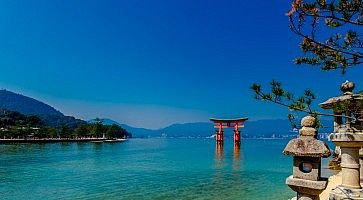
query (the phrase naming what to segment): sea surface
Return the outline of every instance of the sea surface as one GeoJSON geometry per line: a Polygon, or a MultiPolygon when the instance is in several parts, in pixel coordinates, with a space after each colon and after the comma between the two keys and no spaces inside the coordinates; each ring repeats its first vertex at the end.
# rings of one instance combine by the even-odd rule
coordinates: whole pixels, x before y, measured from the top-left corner
{"type": "MultiPolygon", "coordinates": [[[[292,172],[292,158],[281,154],[288,140],[276,139],[243,139],[240,148],[234,147],[232,140],[226,140],[222,148],[217,147],[214,139],[202,138],[197,139],[165,138],[155,138],[151,139],[131,139],[122,143],[73,143],[0,145],[0,199],[4,200],[77,199],[156,199],[160,200],[165,199],[242,199],[285,200],[295,195],[285,184],[285,180],[292,172]]],[[[327,177],[331,172],[325,169],[322,174],[327,177]]],[[[326,166],[328,160],[324,159],[323,163],[326,166]]]]}

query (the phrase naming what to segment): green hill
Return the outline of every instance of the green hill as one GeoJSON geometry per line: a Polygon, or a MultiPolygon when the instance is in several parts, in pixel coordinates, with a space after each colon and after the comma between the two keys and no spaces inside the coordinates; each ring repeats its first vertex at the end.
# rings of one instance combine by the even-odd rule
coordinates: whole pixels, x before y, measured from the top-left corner
{"type": "Polygon", "coordinates": [[[71,116],[66,116],[62,113],[54,108],[42,102],[32,98],[19,94],[6,90],[0,90],[0,109],[4,109],[12,111],[16,111],[26,115],[35,115],[39,116],[44,123],[48,126],[55,127],[63,125],[66,125],[73,128],[78,126],[80,123],[85,123],[83,120],[77,119],[71,116]]]}

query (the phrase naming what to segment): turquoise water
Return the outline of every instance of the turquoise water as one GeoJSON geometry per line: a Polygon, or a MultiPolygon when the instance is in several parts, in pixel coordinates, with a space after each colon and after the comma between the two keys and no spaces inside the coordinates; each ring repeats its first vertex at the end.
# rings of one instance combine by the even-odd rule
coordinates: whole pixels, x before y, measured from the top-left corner
{"type": "Polygon", "coordinates": [[[91,143],[34,144],[8,145],[0,145],[0,199],[114,199],[272,199],[287,199],[295,194],[285,185],[285,178],[291,174],[292,168],[292,158],[284,156],[281,153],[288,140],[263,140],[247,139],[243,140],[239,151],[232,146],[233,141],[227,140],[222,150],[217,150],[214,139],[132,139],[123,143],[105,143],[101,144],[91,143]]]}

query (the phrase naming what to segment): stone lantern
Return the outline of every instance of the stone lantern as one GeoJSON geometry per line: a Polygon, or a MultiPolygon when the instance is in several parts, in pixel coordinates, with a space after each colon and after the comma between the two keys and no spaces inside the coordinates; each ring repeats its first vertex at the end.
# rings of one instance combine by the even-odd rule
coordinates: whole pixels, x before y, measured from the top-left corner
{"type": "Polygon", "coordinates": [[[340,147],[341,160],[342,182],[338,187],[331,191],[330,196],[330,200],[351,199],[363,199],[363,191],[360,182],[359,150],[363,147],[363,124],[362,122],[363,94],[354,94],[353,91],[355,84],[347,81],[340,86],[343,93],[341,96],[331,98],[319,105],[325,109],[332,109],[334,113],[334,132],[329,137],[330,139],[335,145],[340,147]]]}
{"type": "Polygon", "coordinates": [[[326,188],[328,180],[321,178],[321,157],[329,157],[331,153],[329,147],[323,142],[317,139],[317,130],[315,129],[316,123],[316,118],[309,116],[307,116],[302,119],[301,124],[302,127],[299,132],[299,137],[295,139],[290,140],[283,152],[285,155],[289,155],[293,156],[293,175],[286,179],[286,184],[293,190],[297,192],[296,200],[319,200],[319,194],[326,188]]]}

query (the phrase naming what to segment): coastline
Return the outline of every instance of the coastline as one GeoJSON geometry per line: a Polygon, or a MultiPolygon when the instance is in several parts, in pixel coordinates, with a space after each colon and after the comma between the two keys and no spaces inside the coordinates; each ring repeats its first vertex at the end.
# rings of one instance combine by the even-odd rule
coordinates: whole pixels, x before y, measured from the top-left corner
{"type": "MultiPolygon", "coordinates": [[[[19,139],[15,138],[9,139],[0,138],[0,144],[7,143],[47,143],[68,142],[98,142],[117,141],[124,141],[128,139],[117,139],[97,138],[48,138],[36,139],[30,138],[24,139],[26,138],[19,139]]],[[[207,137],[144,137],[135,137],[135,139],[153,139],[151,138],[160,139],[166,139],[164,138],[173,139],[213,139],[215,138],[207,137]]],[[[242,138],[245,140],[274,140],[285,140],[288,138],[259,138],[255,137],[257,138],[242,138]]]]}
{"type": "Polygon", "coordinates": [[[76,139],[64,138],[46,138],[42,139],[0,139],[0,144],[7,144],[26,143],[53,143],[72,142],[122,142],[126,140],[127,139],[121,140],[114,139],[98,138],[80,138],[76,139]]]}

